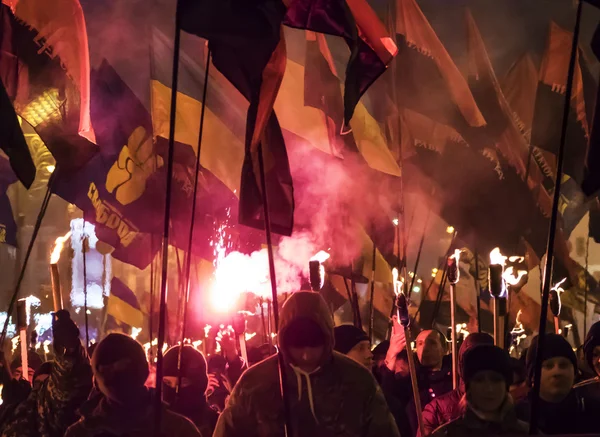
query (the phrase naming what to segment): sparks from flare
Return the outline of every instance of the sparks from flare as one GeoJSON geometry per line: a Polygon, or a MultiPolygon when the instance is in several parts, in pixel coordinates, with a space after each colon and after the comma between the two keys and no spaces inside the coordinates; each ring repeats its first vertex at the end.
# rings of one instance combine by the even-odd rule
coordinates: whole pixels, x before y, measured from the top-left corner
{"type": "Polygon", "coordinates": [[[50,261],[51,264],[57,264],[60,259],[60,255],[65,242],[69,239],[71,235],[71,231],[68,232],[63,236],[58,237],[55,241],[55,245],[53,250],[51,254],[50,261]]]}

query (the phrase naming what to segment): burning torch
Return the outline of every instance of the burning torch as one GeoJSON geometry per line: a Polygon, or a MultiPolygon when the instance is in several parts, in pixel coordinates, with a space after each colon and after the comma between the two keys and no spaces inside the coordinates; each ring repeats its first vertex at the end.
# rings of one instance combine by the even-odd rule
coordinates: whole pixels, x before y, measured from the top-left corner
{"type": "Polygon", "coordinates": [[[28,359],[27,324],[27,299],[19,299],[17,302],[17,327],[19,331],[20,344],[21,350],[21,358],[22,376],[25,380],[29,381],[28,364],[28,359]]]}
{"type": "Polygon", "coordinates": [[[325,269],[323,263],[330,258],[330,254],[324,251],[320,251],[314,256],[310,259],[309,264],[309,277],[310,281],[311,289],[316,292],[320,291],[324,284],[325,274],[325,269]]]}
{"type": "Polygon", "coordinates": [[[458,283],[460,276],[458,263],[460,258],[461,251],[460,249],[456,249],[453,255],[447,258],[447,277],[450,284],[450,305],[451,327],[451,340],[452,362],[452,373],[453,389],[457,389],[458,385],[457,359],[456,316],[456,284],[458,283]]]}
{"type": "Polygon", "coordinates": [[[425,433],[419,390],[417,380],[417,376],[414,355],[411,345],[412,338],[410,332],[410,318],[408,308],[408,301],[403,289],[403,281],[398,279],[398,271],[395,267],[392,272],[393,276],[394,290],[396,297],[397,318],[399,322],[403,327],[406,344],[407,357],[411,379],[413,396],[415,403],[420,434],[424,437],[425,433]]]}
{"type": "Polygon", "coordinates": [[[55,245],[50,258],[50,267],[51,283],[54,307],[54,311],[57,312],[63,308],[62,296],[60,284],[60,280],[58,267],[58,263],[64,243],[70,238],[72,232],[69,232],[62,237],[58,237],[55,241],[55,245]]]}
{"type": "Polygon", "coordinates": [[[565,291],[561,286],[566,280],[568,278],[564,278],[551,288],[549,298],[549,306],[551,311],[553,315],[555,331],[556,335],[561,333],[560,326],[560,315],[562,307],[561,299],[560,295],[565,291]]]}
{"type": "Polygon", "coordinates": [[[233,328],[235,333],[238,338],[239,343],[240,347],[240,352],[245,363],[248,363],[247,349],[246,342],[245,334],[246,328],[246,320],[244,314],[238,312],[233,319],[233,328]]]}
{"type": "Polygon", "coordinates": [[[507,309],[507,290],[504,275],[504,268],[506,257],[501,254],[499,248],[495,248],[490,254],[490,262],[488,275],[489,285],[489,290],[493,298],[494,332],[494,338],[496,346],[504,349],[504,319],[507,309]]]}

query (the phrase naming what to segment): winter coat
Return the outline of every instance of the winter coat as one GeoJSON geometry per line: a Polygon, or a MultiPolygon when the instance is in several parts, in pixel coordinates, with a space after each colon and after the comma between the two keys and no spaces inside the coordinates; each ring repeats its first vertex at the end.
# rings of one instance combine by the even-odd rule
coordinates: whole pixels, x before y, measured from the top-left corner
{"type": "MultiPolygon", "coordinates": [[[[597,417],[599,409],[591,402],[585,400],[577,390],[572,390],[570,394],[560,403],[552,403],[539,399],[540,411],[538,421],[538,426],[541,433],[550,435],[561,434],[577,434],[600,433],[600,422],[597,417]]],[[[531,393],[530,396],[517,404],[516,409],[517,415],[519,419],[529,422],[531,414],[531,393]]]]}
{"type": "Polygon", "coordinates": [[[492,422],[484,419],[470,407],[466,405],[463,408],[464,413],[458,418],[435,430],[431,437],[455,437],[476,436],[478,437],[508,435],[527,435],[529,428],[527,424],[517,418],[512,401],[509,396],[507,401],[503,407],[502,417],[502,421],[496,422],[492,422]]]}
{"type": "MultiPolygon", "coordinates": [[[[460,403],[464,395],[464,389],[460,388],[452,391],[432,400],[424,409],[422,414],[423,418],[425,435],[429,435],[441,426],[450,422],[460,417],[464,414],[465,407],[460,403]]],[[[420,436],[419,431],[416,435],[420,436]]]]}
{"type": "MultiPolygon", "coordinates": [[[[310,374],[292,366],[284,343],[280,345],[285,371],[286,391],[292,427],[289,437],[322,437],[326,436],[355,437],[398,437],[399,433],[380,389],[370,371],[343,355],[333,351],[333,322],[329,309],[320,295],[312,292],[296,292],[288,299],[281,312],[279,339],[285,338],[285,331],[292,321],[298,318],[310,318],[319,325],[326,337],[326,352],[319,368],[310,374]]],[[[284,435],[284,410],[280,392],[278,362],[279,356],[273,356],[250,368],[243,374],[235,387],[227,405],[218,422],[214,437],[279,437],[284,435]]]]}
{"type": "MultiPolygon", "coordinates": [[[[114,409],[102,394],[97,394],[85,403],[80,410],[81,419],[70,427],[64,437],[145,437],[154,436],[155,417],[154,404],[149,390],[146,399],[133,406],[120,406],[114,409]]],[[[168,410],[167,406],[163,404],[161,424],[161,437],[203,437],[195,426],[189,419],[168,410]]]]}
{"type": "Polygon", "coordinates": [[[72,353],[56,355],[50,376],[39,386],[33,389],[27,399],[20,404],[6,420],[0,437],[62,437],[69,426],[76,421],[78,417],[76,411],[86,400],[92,387],[92,372],[88,356],[83,347],[79,345],[72,353]]]}

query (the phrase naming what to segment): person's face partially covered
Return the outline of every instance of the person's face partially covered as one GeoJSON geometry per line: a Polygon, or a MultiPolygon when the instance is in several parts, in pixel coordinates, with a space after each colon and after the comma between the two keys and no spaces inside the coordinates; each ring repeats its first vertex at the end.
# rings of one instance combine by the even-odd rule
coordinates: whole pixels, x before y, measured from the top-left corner
{"type": "Polygon", "coordinates": [[[294,365],[298,367],[303,371],[309,373],[317,369],[323,358],[325,350],[325,346],[317,346],[315,347],[289,347],[289,354],[294,365]]]}

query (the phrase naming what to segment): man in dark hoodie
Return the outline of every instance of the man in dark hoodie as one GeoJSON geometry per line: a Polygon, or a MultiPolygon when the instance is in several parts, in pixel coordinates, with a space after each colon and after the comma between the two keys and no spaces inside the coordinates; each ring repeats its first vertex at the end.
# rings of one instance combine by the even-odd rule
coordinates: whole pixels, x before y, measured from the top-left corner
{"type": "Polygon", "coordinates": [[[461,416],[465,405],[460,403],[465,393],[464,372],[464,357],[467,352],[478,345],[494,345],[494,340],[490,335],[485,333],[474,333],[467,336],[461,345],[458,356],[458,370],[460,378],[460,383],[458,388],[441,396],[434,398],[430,403],[426,405],[423,412],[423,416],[425,435],[429,435],[439,427],[461,416]]]}
{"type": "MultiPolygon", "coordinates": [[[[146,437],[155,435],[155,410],[151,392],[145,385],[149,372],[148,364],[144,350],[141,345],[130,337],[122,334],[111,333],[98,344],[92,359],[92,365],[95,381],[98,391],[80,409],[81,419],[67,430],[65,437],[146,437]]],[[[169,436],[192,437],[203,437],[195,426],[189,419],[170,411],[165,404],[159,414],[162,414],[160,435],[165,437],[169,436]]]]}
{"type": "MultiPolygon", "coordinates": [[[[328,306],[318,293],[301,291],[293,294],[286,302],[281,311],[278,341],[283,360],[291,427],[288,431],[290,437],[317,437],[334,435],[364,437],[398,437],[399,433],[379,387],[368,369],[337,352],[333,351],[333,321],[328,306]]],[[[275,355],[245,371],[235,387],[227,405],[218,422],[214,437],[278,437],[284,435],[284,409],[281,396],[278,363],[279,356],[275,355]]]]}
{"type": "MultiPolygon", "coordinates": [[[[540,407],[538,421],[540,432],[544,434],[579,434],[596,433],[600,431],[600,421],[595,417],[597,410],[594,406],[587,403],[573,388],[577,367],[576,355],[567,340],[560,335],[550,333],[545,335],[540,391],[540,407]]],[[[538,336],[533,339],[527,354],[526,364],[529,384],[533,384],[536,357],[538,349],[538,336]]],[[[520,419],[529,422],[531,414],[531,398],[532,392],[528,397],[517,404],[516,410],[520,419]]]]}
{"type": "Polygon", "coordinates": [[[177,388],[179,381],[178,363],[180,347],[174,346],[165,352],[163,364],[163,400],[170,406],[171,410],[183,415],[193,421],[203,436],[212,436],[219,414],[208,406],[205,393],[208,385],[207,365],[204,356],[192,346],[186,345],[183,349],[181,360],[181,385],[178,392],[177,388]]]}
{"type": "Polygon", "coordinates": [[[0,433],[1,437],[46,437],[63,436],[67,428],[78,419],[76,411],[86,399],[92,386],[92,374],[88,357],[79,339],[79,330],[67,311],[61,310],[55,314],[52,327],[54,343],[55,359],[49,370],[49,376],[39,384],[34,384],[33,388],[27,399],[19,404],[11,415],[6,418],[0,433]]]}

